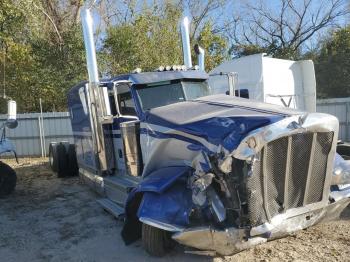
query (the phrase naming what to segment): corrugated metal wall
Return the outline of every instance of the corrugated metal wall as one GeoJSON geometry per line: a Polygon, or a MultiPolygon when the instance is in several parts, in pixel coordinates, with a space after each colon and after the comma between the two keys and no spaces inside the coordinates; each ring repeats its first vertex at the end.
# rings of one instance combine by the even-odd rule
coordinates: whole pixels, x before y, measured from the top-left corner
{"type": "MultiPolygon", "coordinates": [[[[42,142],[39,124],[40,113],[29,113],[27,114],[17,114],[18,123],[18,127],[14,129],[6,129],[6,136],[11,139],[15,146],[18,156],[42,156],[42,142]]],[[[51,113],[43,113],[43,131],[45,143],[46,153],[48,156],[48,149],[50,142],[57,141],[68,141],[73,143],[73,137],[69,114],[68,112],[55,112],[51,113]]],[[[6,115],[0,115],[0,119],[1,125],[6,119],[6,115]]]]}
{"type": "MultiPolygon", "coordinates": [[[[52,113],[43,113],[43,135],[39,126],[40,113],[18,114],[18,127],[15,129],[6,129],[7,137],[11,139],[15,145],[17,152],[19,156],[42,156],[42,141],[41,136],[44,135],[45,141],[46,155],[48,155],[48,149],[50,142],[57,141],[68,141],[73,143],[73,136],[68,112],[54,112],[52,113]]],[[[348,98],[327,99],[317,100],[317,111],[334,115],[339,118],[340,126],[339,140],[350,141],[350,97],[348,98]]],[[[6,120],[6,115],[0,115],[0,125],[6,120]]]]}
{"type": "Polygon", "coordinates": [[[340,123],[339,139],[350,142],[350,97],[346,98],[324,99],[317,100],[317,112],[319,112],[331,114],[337,117],[340,123]]]}

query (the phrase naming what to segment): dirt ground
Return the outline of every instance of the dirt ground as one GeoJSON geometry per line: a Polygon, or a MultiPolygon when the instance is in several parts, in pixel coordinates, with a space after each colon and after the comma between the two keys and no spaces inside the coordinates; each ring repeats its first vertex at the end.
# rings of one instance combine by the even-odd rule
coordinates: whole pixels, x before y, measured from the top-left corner
{"type": "Polygon", "coordinates": [[[80,182],[79,178],[59,179],[50,171],[46,159],[20,159],[20,164],[16,164],[13,160],[4,161],[14,166],[18,175],[18,184],[15,193],[8,198],[0,200],[0,262],[45,261],[102,261],[106,262],[113,261],[256,261],[350,261],[350,207],[345,211],[339,221],[318,225],[286,238],[270,242],[229,257],[207,257],[184,254],[183,248],[179,246],[164,258],[152,258],[142,249],[140,241],[130,246],[125,246],[120,236],[122,223],[103,211],[96,201],[98,196],[80,182]]]}

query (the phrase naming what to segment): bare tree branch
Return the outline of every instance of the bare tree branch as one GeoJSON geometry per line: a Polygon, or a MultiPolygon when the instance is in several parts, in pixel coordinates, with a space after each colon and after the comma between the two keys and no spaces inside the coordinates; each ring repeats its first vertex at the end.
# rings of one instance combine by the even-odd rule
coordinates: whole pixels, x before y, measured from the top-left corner
{"type": "Polygon", "coordinates": [[[262,0],[257,4],[252,5],[248,3],[244,4],[244,10],[246,10],[246,15],[239,25],[235,24],[227,30],[231,30],[229,36],[235,35],[231,39],[235,45],[244,43],[249,44],[253,44],[259,46],[268,46],[276,51],[287,50],[294,53],[299,52],[316,33],[330,27],[335,26],[340,19],[349,14],[349,9],[346,0],[331,0],[327,1],[309,0],[280,0],[278,5],[269,6],[267,0],[262,0]]]}
{"type": "Polygon", "coordinates": [[[38,6],[33,2],[32,1],[33,6],[42,12],[49,20],[54,28],[55,32],[56,32],[59,39],[59,43],[62,44],[63,42],[63,40],[59,31],[55,23],[48,13],[42,8],[38,6]]]}

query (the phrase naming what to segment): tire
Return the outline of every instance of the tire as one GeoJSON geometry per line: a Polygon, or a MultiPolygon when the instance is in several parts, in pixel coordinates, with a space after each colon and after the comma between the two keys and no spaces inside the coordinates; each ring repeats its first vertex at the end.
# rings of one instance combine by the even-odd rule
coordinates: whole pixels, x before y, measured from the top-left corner
{"type": "Polygon", "coordinates": [[[57,144],[55,143],[50,143],[49,148],[49,163],[52,171],[54,172],[58,172],[58,163],[57,148],[57,144]]]}
{"type": "Polygon", "coordinates": [[[79,171],[76,154],[75,146],[74,144],[70,144],[68,148],[67,156],[68,158],[68,165],[69,175],[72,176],[77,176],[79,172],[79,171]]]}
{"type": "Polygon", "coordinates": [[[342,156],[345,160],[350,160],[350,144],[348,143],[344,143],[342,144],[338,144],[337,147],[337,153],[342,156]]]}
{"type": "Polygon", "coordinates": [[[69,176],[68,167],[68,158],[67,154],[66,147],[64,144],[60,143],[57,146],[57,158],[58,162],[57,165],[58,169],[57,170],[57,176],[60,177],[60,178],[69,176]]]}
{"type": "Polygon", "coordinates": [[[11,167],[6,164],[2,162],[0,162],[0,198],[4,197],[10,194],[14,191],[16,184],[17,180],[17,176],[16,173],[11,167]]]}
{"type": "Polygon", "coordinates": [[[143,246],[147,253],[151,255],[151,256],[160,257],[164,256],[167,253],[173,248],[174,243],[171,238],[170,232],[145,224],[142,224],[142,242],[143,246]]]}

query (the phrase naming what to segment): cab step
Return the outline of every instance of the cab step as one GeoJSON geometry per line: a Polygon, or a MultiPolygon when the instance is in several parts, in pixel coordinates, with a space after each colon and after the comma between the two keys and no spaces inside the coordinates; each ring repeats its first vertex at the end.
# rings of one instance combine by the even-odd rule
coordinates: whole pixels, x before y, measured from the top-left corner
{"type": "Polygon", "coordinates": [[[134,179],[129,178],[128,176],[121,175],[118,175],[114,176],[109,176],[104,178],[103,180],[105,193],[107,198],[118,204],[122,206],[124,206],[125,203],[128,195],[130,191],[138,185],[138,181],[134,179]]]}
{"type": "Polygon", "coordinates": [[[124,214],[124,208],[120,206],[112,201],[106,198],[102,198],[104,199],[98,199],[97,201],[103,208],[104,209],[118,219],[122,218],[124,214]]]}

